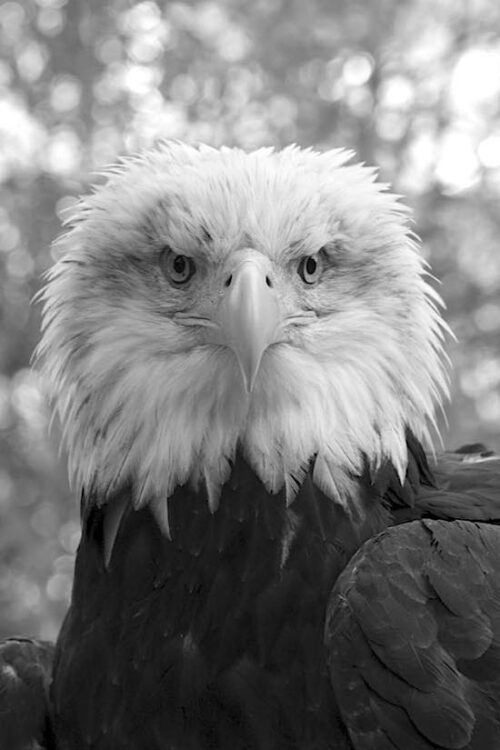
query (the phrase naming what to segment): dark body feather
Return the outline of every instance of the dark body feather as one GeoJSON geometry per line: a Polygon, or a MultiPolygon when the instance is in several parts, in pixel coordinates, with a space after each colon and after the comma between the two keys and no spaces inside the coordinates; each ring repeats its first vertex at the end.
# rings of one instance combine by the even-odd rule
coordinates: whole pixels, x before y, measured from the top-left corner
{"type": "Polygon", "coordinates": [[[53,750],[55,746],[51,730],[48,692],[51,678],[54,649],[53,644],[28,638],[8,638],[0,643],[0,749],[8,750],[53,750]]]}
{"type": "MultiPolygon", "coordinates": [[[[421,447],[409,437],[410,461],[405,483],[402,487],[391,465],[383,466],[371,477],[368,469],[359,481],[359,516],[351,517],[314,487],[309,474],[290,509],[281,494],[271,497],[243,460],[238,457],[216,513],[210,514],[205,493],[180,487],[170,501],[172,541],[163,537],[149,509],[128,512],[121,524],[108,569],[104,563],[103,528],[108,507],[92,505],[84,518],[84,529],[77,559],[72,603],[58,642],[53,690],[59,750],[210,750],[320,750],[350,748],[390,748],[465,747],[495,750],[498,744],[426,744],[421,733],[412,745],[385,739],[386,744],[370,745],[356,729],[360,707],[345,703],[351,679],[365,680],[355,656],[374,646],[360,631],[373,613],[384,618],[381,627],[390,650],[393,631],[402,640],[415,612],[401,613],[402,603],[387,597],[381,586],[394,555],[414,543],[415,529],[429,534],[423,520],[390,530],[382,557],[372,553],[366,539],[385,540],[384,528],[414,518],[448,518],[452,506],[454,517],[499,519],[500,499],[486,490],[481,512],[481,488],[476,480],[476,505],[456,491],[436,487],[421,447]],[[333,623],[348,589],[365,603],[341,618],[339,651],[333,623]],[[364,562],[363,585],[373,577],[373,588],[359,586],[353,554],[359,549],[364,562]],[[327,605],[330,611],[327,644],[323,641],[327,605]],[[332,586],[345,568],[332,597],[332,586]],[[393,608],[401,618],[393,625],[393,608]]],[[[410,602],[414,607],[421,563],[428,552],[425,543],[418,559],[409,556],[406,563],[410,602]]],[[[470,534],[488,571],[500,569],[500,562],[483,543],[479,528],[471,524],[470,534]]],[[[463,546],[463,525],[441,522],[455,555],[463,546]]],[[[467,475],[482,472],[485,488],[499,472],[499,461],[492,461],[485,476],[482,464],[467,464],[467,475]]],[[[392,721],[391,694],[382,696],[388,722],[392,721]]],[[[456,638],[470,639],[466,624],[458,624],[456,638]]],[[[484,582],[480,581],[479,609],[486,606],[484,582]]],[[[429,698],[428,705],[429,722],[434,721],[435,705],[429,698]]],[[[460,474],[466,464],[445,458],[460,474]]],[[[500,550],[500,530],[492,525],[487,534],[497,536],[500,550]]],[[[500,639],[500,620],[496,618],[491,626],[500,639]]],[[[500,603],[500,590],[494,587],[494,608],[500,603]]],[[[414,645],[403,643],[403,661],[414,645]]],[[[481,698],[473,699],[470,711],[477,712],[481,698]]],[[[381,664],[382,675],[388,675],[393,666],[381,664]]],[[[462,580],[464,598],[469,596],[468,581],[462,580]]],[[[372,724],[380,719],[376,712],[368,718],[372,724]]],[[[417,603],[426,611],[428,600],[417,603]]],[[[449,619],[446,600],[441,606],[449,619]]]]}
{"type": "Polygon", "coordinates": [[[330,651],[330,669],[336,697],[356,750],[431,750],[437,748],[466,748],[470,750],[496,750],[500,743],[500,528],[484,523],[423,520],[389,529],[368,542],[353,558],[339,579],[332,595],[327,621],[327,641],[330,651]]]}

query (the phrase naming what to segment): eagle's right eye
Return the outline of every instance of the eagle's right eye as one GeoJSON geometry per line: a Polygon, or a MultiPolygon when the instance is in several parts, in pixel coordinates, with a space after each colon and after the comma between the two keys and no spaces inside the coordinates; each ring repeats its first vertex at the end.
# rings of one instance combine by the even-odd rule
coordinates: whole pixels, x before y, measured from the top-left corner
{"type": "Polygon", "coordinates": [[[188,256],[176,253],[172,250],[168,248],[163,251],[160,258],[160,264],[163,271],[169,281],[175,285],[182,285],[187,283],[193,276],[196,270],[195,262],[188,256]]]}
{"type": "Polygon", "coordinates": [[[300,260],[297,271],[303,281],[309,285],[315,284],[319,279],[322,273],[323,269],[321,250],[318,254],[305,256],[300,260]]]}

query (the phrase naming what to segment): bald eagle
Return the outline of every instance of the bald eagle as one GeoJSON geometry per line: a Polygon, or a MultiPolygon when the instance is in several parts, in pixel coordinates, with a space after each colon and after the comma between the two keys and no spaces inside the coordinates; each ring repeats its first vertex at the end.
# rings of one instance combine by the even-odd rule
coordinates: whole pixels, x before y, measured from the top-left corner
{"type": "Polygon", "coordinates": [[[442,344],[448,330],[416,238],[409,229],[409,212],[368,167],[352,163],[352,153],[341,150],[319,153],[294,147],[253,151],[164,143],[111,169],[106,183],[81,201],[59,246],[60,256],[43,291],[44,323],[38,358],[55,395],[73,485],[81,496],[82,536],[77,555],[72,601],[57,643],[51,692],[52,722],[58,750],[404,750],[458,748],[493,750],[500,748],[500,564],[500,460],[477,445],[432,458],[435,415],[447,393],[447,366],[442,344]]]}

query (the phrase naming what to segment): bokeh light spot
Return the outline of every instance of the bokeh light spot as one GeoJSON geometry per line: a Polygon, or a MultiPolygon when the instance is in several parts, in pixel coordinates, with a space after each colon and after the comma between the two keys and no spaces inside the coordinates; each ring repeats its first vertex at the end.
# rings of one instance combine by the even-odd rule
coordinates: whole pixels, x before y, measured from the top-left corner
{"type": "Polygon", "coordinates": [[[6,269],[9,276],[19,279],[23,279],[31,277],[33,275],[34,267],[34,261],[30,254],[23,248],[19,247],[10,253],[6,261],[6,269]]]}
{"type": "Polygon", "coordinates": [[[488,100],[496,99],[500,92],[500,50],[483,48],[472,48],[465,51],[460,57],[453,72],[450,84],[450,100],[453,106],[459,109],[474,109],[483,104],[488,100]]]}
{"type": "Polygon", "coordinates": [[[0,5],[0,37],[7,43],[12,43],[18,40],[21,35],[26,19],[26,11],[19,2],[5,2],[0,5]]]}
{"type": "Polygon", "coordinates": [[[348,58],[344,63],[342,71],[342,75],[345,83],[349,86],[361,86],[368,82],[372,74],[374,65],[372,57],[365,54],[357,54],[348,58]]]}
{"type": "Polygon", "coordinates": [[[444,134],[440,144],[438,158],[435,170],[435,177],[442,183],[444,188],[452,192],[462,190],[472,186],[479,176],[478,163],[475,151],[475,144],[471,137],[465,132],[450,130],[444,134]]]}
{"type": "Polygon", "coordinates": [[[121,41],[118,37],[110,37],[101,39],[96,42],[95,49],[96,58],[105,65],[108,65],[121,59],[123,55],[123,45],[121,41]]]}
{"type": "Polygon", "coordinates": [[[41,377],[37,371],[27,368],[23,368],[17,372],[12,379],[12,406],[22,421],[29,426],[31,430],[37,433],[44,433],[47,427],[48,417],[46,399],[41,377]]]}
{"type": "Polygon", "coordinates": [[[54,37],[61,33],[65,24],[65,15],[60,9],[47,7],[40,10],[37,19],[37,25],[41,33],[48,37],[54,37]]]}
{"type": "Polygon", "coordinates": [[[20,231],[18,227],[8,221],[4,222],[0,222],[0,251],[6,253],[12,252],[18,245],[20,238],[20,231]]]}
{"type": "Polygon", "coordinates": [[[67,129],[63,129],[54,133],[50,138],[45,152],[44,159],[47,170],[52,173],[61,175],[74,173],[80,167],[82,153],[80,140],[74,131],[67,129]]]}
{"type": "Polygon", "coordinates": [[[56,573],[50,577],[46,585],[46,593],[49,599],[56,601],[66,601],[70,598],[72,583],[72,576],[64,573],[56,573]]]}
{"type": "Polygon", "coordinates": [[[50,98],[53,109],[59,112],[68,112],[75,109],[79,105],[81,97],[81,84],[75,77],[67,75],[55,77],[52,82],[50,98]]]}
{"type": "Polygon", "coordinates": [[[481,163],[484,167],[494,169],[500,167],[500,135],[491,135],[480,142],[477,151],[478,157],[481,163]]]}
{"type": "Polygon", "coordinates": [[[77,549],[81,535],[80,526],[76,521],[70,521],[62,525],[58,535],[59,541],[64,550],[71,555],[75,553],[77,549]]]}
{"type": "Polygon", "coordinates": [[[43,72],[48,62],[48,53],[45,46],[35,41],[30,41],[25,45],[16,58],[16,62],[19,73],[23,79],[29,82],[33,82],[39,79],[43,72]]]}

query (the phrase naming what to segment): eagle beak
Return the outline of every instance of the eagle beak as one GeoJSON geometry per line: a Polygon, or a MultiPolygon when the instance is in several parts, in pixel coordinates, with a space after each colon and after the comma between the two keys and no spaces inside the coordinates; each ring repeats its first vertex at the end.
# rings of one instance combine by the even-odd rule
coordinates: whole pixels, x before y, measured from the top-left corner
{"type": "Polygon", "coordinates": [[[219,342],[233,349],[238,361],[247,393],[252,392],[263,355],[267,348],[278,340],[281,318],[277,295],[271,277],[269,260],[256,251],[245,251],[243,258],[239,259],[225,283],[226,291],[217,311],[217,320],[221,337],[219,342]]]}

